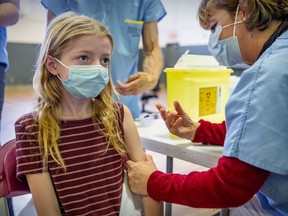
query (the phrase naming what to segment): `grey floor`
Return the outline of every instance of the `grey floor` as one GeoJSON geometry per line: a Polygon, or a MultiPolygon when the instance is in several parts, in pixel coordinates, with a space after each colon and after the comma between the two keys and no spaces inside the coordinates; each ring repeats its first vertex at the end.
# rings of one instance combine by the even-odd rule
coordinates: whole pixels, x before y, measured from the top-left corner
{"type": "MultiPolygon", "coordinates": [[[[2,117],[1,138],[1,143],[4,143],[13,138],[14,138],[14,122],[23,114],[32,110],[33,108],[33,95],[31,86],[6,86],[6,95],[2,117]]],[[[172,206],[172,215],[179,216],[210,216],[215,214],[220,210],[216,209],[196,209],[174,204],[172,206]]],[[[174,159],[174,172],[181,173],[187,173],[193,170],[201,171],[202,170],[206,170],[206,168],[177,159],[174,159]]],[[[144,108],[150,111],[156,111],[155,104],[158,103],[167,104],[166,92],[165,89],[161,88],[162,89],[158,95],[158,98],[154,98],[148,101],[150,102],[144,108]]],[[[26,195],[13,198],[13,203],[14,207],[15,215],[19,215],[18,214],[26,203],[31,199],[31,195],[26,195]]],[[[160,171],[165,171],[166,167],[166,159],[165,155],[164,155],[149,151],[146,152],[152,155],[155,163],[160,171]]]]}

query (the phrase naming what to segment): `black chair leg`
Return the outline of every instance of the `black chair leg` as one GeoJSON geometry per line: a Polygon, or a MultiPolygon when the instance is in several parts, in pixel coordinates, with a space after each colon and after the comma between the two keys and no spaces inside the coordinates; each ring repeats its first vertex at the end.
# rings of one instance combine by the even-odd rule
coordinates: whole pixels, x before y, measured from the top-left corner
{"type": "Polygon", "coordinates": [[[14,216],[14,211],[12,198],[7,198],[7,202],[9,214],[9,216],[14,216]]]}

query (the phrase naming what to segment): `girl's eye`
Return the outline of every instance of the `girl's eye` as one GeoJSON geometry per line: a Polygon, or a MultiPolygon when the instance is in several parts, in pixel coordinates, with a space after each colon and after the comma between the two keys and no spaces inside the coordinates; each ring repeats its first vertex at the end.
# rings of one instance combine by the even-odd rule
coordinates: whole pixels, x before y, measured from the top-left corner
{"type": "Polygon", "coordinates": [[[106,57],[104,59],[103,57],[102,63],[106,65],[110,63],[110,58],[106,57]]]}
{"type": "Polygon", "coordinates": [[[81,56],[79,58],[80,61],[89,61],[89,57],[85,55],[81,56]]]}

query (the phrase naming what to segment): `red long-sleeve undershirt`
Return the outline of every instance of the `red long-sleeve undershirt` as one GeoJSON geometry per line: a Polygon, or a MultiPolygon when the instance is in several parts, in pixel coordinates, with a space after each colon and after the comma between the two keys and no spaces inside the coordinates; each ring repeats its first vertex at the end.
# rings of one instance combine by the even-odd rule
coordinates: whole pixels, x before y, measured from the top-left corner
{"type": "Polygon", "coordinates": [[[158,200],[185,205],[198,208],[224,208],[241,206],[252,198],[255,193],[261,188],[269,174],[267,171],[254,167],[235,158],[227,157],[225,156],[219,159],[217,167],[209,169],[208,171],[198,172],[194,171],[186,175],[176,174],[166,174],[156,170],[149,178],[148,183],[148,188],[147,188],[149,196],[156,200],[158,200]]]}
{"type": "MultiPolygon", "coordinates": [[[[157,170],[149,177],[147,189],[149,196],[156,200],[160,200],[172,203],[176,203],[198,208],[221,208],[236,207],[242,205],[251,199],[256,192],[261,188],[270,172],[258,168],[248,164],[235,158],[222,156],[219,160],[217,166],[206,171],[200,172],[192,172],[186,175],[176,174],[166,174],[157,170]]],[[[200,125],[197,130],[193,142],[199,142],[219,145],[223,145],[226,132],[225,122],[218,124],[213,124],[206,121],[200,120],[200,125]]]]}
{"type": "Polygon", "coordinates": [[[224,121],[221,123],[212,123],[208,121],[200,120],[200,126],[197,128],[195,136],[192,142],[200,142],[204,144],[208,144],[207,143],[214,145],[223,145],[226,133],[226,128],[225,121],[224,121]]]}

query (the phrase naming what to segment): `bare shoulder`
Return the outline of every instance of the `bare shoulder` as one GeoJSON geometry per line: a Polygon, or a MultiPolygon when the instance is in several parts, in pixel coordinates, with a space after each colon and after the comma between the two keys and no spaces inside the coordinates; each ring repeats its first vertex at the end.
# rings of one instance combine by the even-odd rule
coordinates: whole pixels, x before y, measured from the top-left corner
{"type": "Polygon", "coordinates": [[[133,119],[130,109],[125,105],[123,104],[124,115],[124,119],[127,118],[132,118],[133,119]]]}

